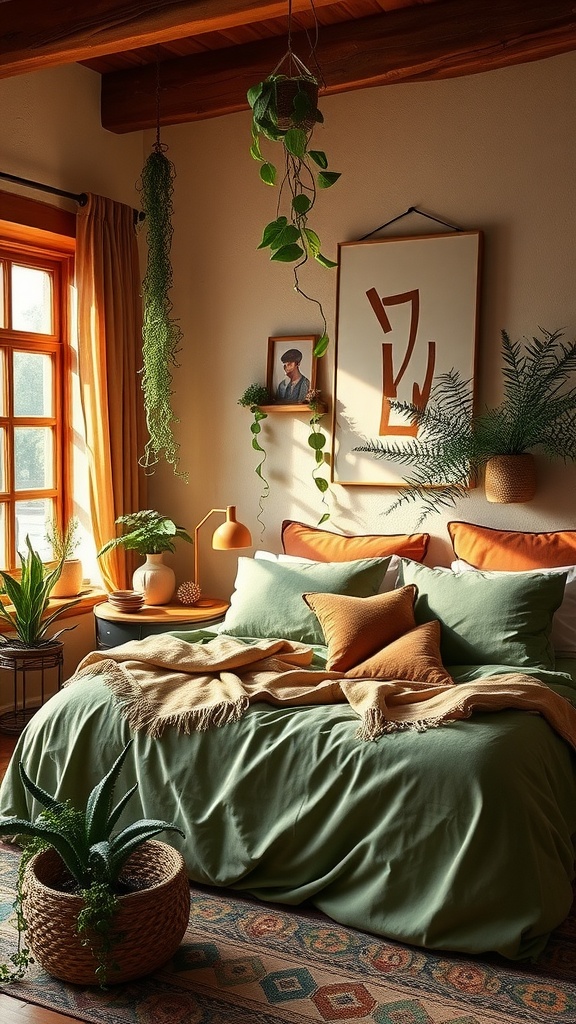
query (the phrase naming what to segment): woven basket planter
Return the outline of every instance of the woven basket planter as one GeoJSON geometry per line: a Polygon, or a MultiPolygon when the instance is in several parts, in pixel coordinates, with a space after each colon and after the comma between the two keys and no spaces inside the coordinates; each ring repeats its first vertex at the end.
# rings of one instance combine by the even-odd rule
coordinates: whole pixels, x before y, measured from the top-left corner
{"type": "Polygon", "coordinates": [[[532,500],[536,493],[537,487],[536,470],[534,456],[529,452],[524,454],[495,456],[488,461],[485,472],[485,494],[488,501],[495,503],[523,503],[532,500]]]}
{"type": "MultiPolygon", "coordinates": [[[[156,970],[171,958],[177,950],[188,924],[190,908],[190,894],[186,868],[181,854],[169,845],[156,840],[149,840],[136,849],[123,867],[122,876],[141,888],[119,898],[119,906],[113,922],[113,932],[121,936],[111,949],[105,985],[130,981],[156,970]]],[[[71,877],[56,851],[51,848],[36,855],[30,860],[25,873],[23,910],[28,926],[27,937],[34,956],[47,972],[63,981],[81,985],[99,984],[94,971],[98,965],[90,946],[84,946],[77,932],[77,917],[84,904],[80,896],[60,891],[57,887],[71,877]]]]}
{"type": "Polygon", "coordinates": [[[315,117],[306,118],[300,121],[294,121],[294,99],[299,91],[305,92],[310,100],[310,110],[316,111],[318,100],[318,85],[313,79],[300,78],[287,78],[275,82],[277,118],[277,127],[284,131],[295,127],[308,130],[314,127],[316,123],[315,117]]]}

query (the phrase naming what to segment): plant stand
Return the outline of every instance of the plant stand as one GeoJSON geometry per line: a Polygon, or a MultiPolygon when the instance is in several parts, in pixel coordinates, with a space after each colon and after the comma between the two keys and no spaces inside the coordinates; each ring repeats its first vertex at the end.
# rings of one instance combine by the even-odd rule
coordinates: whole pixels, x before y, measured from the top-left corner
{"type": "Polygon", "coordinates": [[[37,648],[10,648],[0,650],[0,669],[12,672],[13,692],[13,709],[0,715],[0,731],[11,734],[19,734],[33,715],[45,701],[46,673],[55,668],[57,691],[61,688],[63,680],[63,642],[55,641],[48,646],[37,648]],[[40,704],[29,705],[27,691],[29,673],[40,673],[40,704]]]}

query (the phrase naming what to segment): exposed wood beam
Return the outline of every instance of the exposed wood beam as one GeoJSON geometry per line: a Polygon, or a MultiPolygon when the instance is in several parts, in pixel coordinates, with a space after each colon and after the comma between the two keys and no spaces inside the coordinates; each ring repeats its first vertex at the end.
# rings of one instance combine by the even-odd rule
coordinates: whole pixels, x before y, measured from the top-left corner
{"type": "MultiPolygon", "coordinates": [[[[95,57],[216,31],[221,31],[256,21],[285,16],[287,12],[287,0],[88,0],[52,0],[0,0],[0,78],[25,73],[46,67],[86,60],[95,57]]],[[[309,10],[311,0],[293,0],[293,11],[309,10]]],[[[316,7],[333,5],[338,0],[314,0],[316,7]]]]}
{"type": "MultiPolygon", "coordinates": [[[[513,64],[537,60],[576,49],[576,6],[572,0],[500,0],[494,7],[478,0],[446,0],[325,27],[321,30],[318,53],[328,93],[401,82],[441,79],[483,72],[513,64]]],[[[168,61],[160,65],[161,97],[160,101],[161,123],[167,125],[203,119],[246,109],[246,89],[269,73],[286,48],[286,39],[276,39],[168,61]]],[[[122,133],[155,126],[156,111],[156,67],[150,66],[103,76],[102,101],[102,125],[109,130],[122,133]]],[[[294,37],[294,48],[306,60],[307,42],[294,37]]]]}

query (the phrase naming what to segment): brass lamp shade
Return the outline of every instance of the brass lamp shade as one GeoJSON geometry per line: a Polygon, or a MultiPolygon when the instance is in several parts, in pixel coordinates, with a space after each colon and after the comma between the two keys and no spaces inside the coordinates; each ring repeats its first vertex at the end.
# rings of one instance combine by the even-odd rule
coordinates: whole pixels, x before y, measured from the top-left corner
{"type": "Polygon", "coordinates": [[[212,539],[212,548],[219,550],[227,550],[250,547],[252,543],[252,538],[249,529],[241,523],[236,520],[236,506],[228,506],[226,510],[226,521],[217,528],[214,533],[212,539]]]}

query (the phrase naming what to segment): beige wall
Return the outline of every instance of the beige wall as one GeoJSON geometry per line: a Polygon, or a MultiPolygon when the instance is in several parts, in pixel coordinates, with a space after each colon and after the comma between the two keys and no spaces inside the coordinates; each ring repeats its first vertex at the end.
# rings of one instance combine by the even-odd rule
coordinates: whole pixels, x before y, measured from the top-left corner
{"type": "MultiPolygon", "coordinates": [[[[334,258],[338,241],[355,240],[413,205],[463,227],[485,232],[485,247],[479,351],[480,399],[490,402],[499,400],[500,330],[506,327],[514,339],[544,328],[565,328],[572,339],[576,328],[574,270],[576,141],[572,127],[576,119],[576,53],[527,65],[451,81],[377,88],[324,99],[325,126],[318,135],[333,167],[343,173],[335,188],[321,195],[314,220],[326,253],[334,258]]],[[[174,310],[185,332],[176,379],[182,464],[191,473],[188,487],[164,469],[152,479],[152,503],[168,509],[189,527],[210,507],[236,503],[257,544],[278,551],[281,520],[290,517],[316,524],[322,512],[319,495],[311,483],[306,417],[269,416],[264,432],[268,453],[266,466],[272,490],[265,504],[265,534],[261,536],[257,522],[259,482],[255,475],[256,453],[250,448],[250,414],[236,404],[247,384],[265,379],[267,336],[315,333],[320,326],[313,307],[292,292],[290,267],[272,264],[256,249],[263,225],[275,215],[275,193],[258,180],[257,166],[249,156],[249,114],[243,113],[166,130],[163,136],[175,165],[174,310]]],[[[541,485],[535,501],[523,506],[488,505],[479,489],[450,516],[429,518],[432,562],[448,556],[446,519],[462,518],[504,528],[550,529],[576,526],[575,488],[576,468],[541,463],[541,485]]],[[[382,515],[393,493],[389,489],[333,486],[329,528],[353,532],[401,532],[412,530],[417,511],[412,507],[390,518],[382,515]]],[[[201,547],[204,587],[227,595],[233,578],[235,556],[210,552],[201,547]]],[[[314,265],[305,276],[311,291],[322,298],[334,334],[336,275],[314,265]]],[[[191,575],[191,554],[182,550],[174,563],[181,579],[191,575]]],[[[330,352],[321,365],[321,385],[328,393],[332,385],[332,356],[330,352]]],[[[425,223],[413,215],[396,226],[407,234],[420,232],[425,223]]]]}
{"type": "MultiPolygon", "coordinates": [[[[503,326],[515,337],[564,326],[571,338],[576,328],[573,245],[576,229],[574,169],[576,161],[574,78],[576,53],[527,65],[451,81],[385,87],[326,98],[321,104],[327,121],[318,139],[343,179],[320,199],[315,223],[327,254],[335,257],[338,241],[355,240],[413,205],[466,228],[483,230],[485,241],[479,356],[480,398],[491,403],[499,398],[499,339],[503,326]]],[[[186,485],[164,466],[150,480],[150,503],[191,529],[210,507],[235,502],[257,545],[279,550],[279,529],[283,517],[316,523],[323,509],[310,479],[312,464],[305,416],[269,416],[264,430],[271,493],[265,504],[266,531],[262,537],[257,522],[259,486],[250,439],[250,414],[236,403],[249,382],[263,381],[269,335],[315,333],[320,326],[313,307],[291,291],[289,267],[271,264],[257,246],[263,225],[275,215],[275,193],[259,182],[256,164],[249,157],[249,114],[243,113],[162,131],[176,169],[174,235],[174,312],[185,334],[174,382],[182,467],[191,473],[186,485]]],[[[99,127],[99,76],[73,65],[0,82],[0,169],[80,191],[89,189],[136,205],[135,186],[152,134],[112,135],[99,127]]],[[[574,466],[541,464],[541,484],[536,500],[525,506],[490,506],[478,490],[450,516],[430,518],[427,525],[434,538],[430,560],[444,560],[448,556],[446,518],[464,518],[496,526],[537,530],[576,525],[574,466]]],[[[333,486],[329,528],[354,532],[399,532],[413,529],[415,509],[389,518],[382,514],[394,492],[381,488],[333,486]]],[[[235,555],[209,552],[207,546],[214,518],[202,530],[201,570],[205,589],[227,596],[234,576],[235,555]]],[[[323,300],[334,336],[336,274],[313,266],[302,282],[323,300]]],[[[182,544],[172,561],[180,581],[192,576],[192,550],[182,544]]],[[[332,350],[320,364],[320,385],[329,394],[333,383],[332,350]]],[[[423,222],[412,216],[398,225],[406,235],[421,230],[423,222]]]]}

